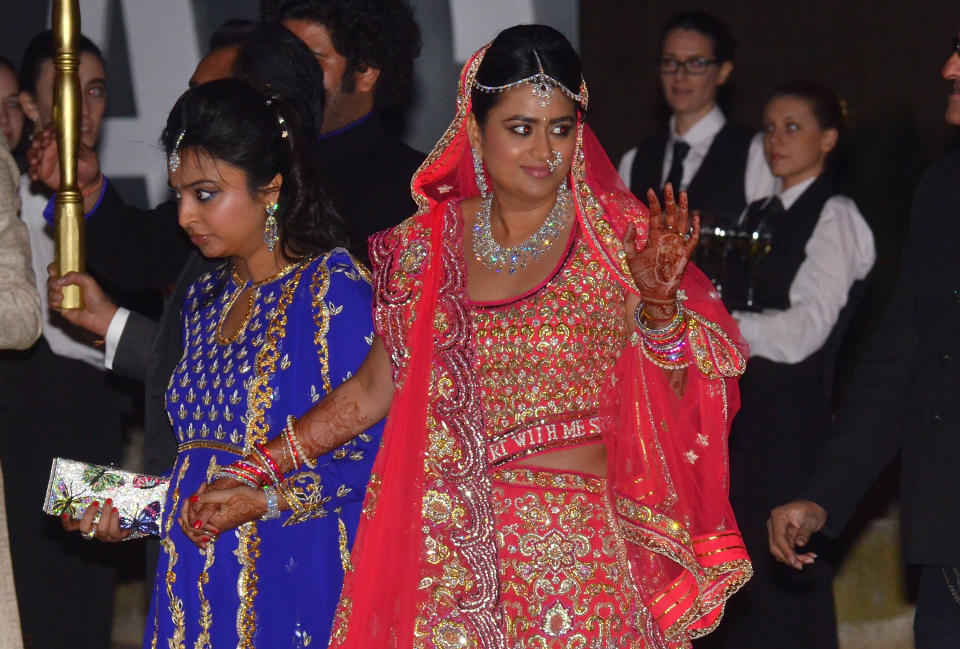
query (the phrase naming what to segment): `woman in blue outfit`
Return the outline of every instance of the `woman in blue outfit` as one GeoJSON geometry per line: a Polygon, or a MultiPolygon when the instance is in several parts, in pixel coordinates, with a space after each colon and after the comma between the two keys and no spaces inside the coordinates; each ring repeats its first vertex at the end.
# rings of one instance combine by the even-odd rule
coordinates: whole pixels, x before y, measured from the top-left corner
{"type": "MultiPolygon", "coordinates": [[[[346,245],[343,224],[325,200],[315,172],[310,122],[290,101],[266,95],[235,79],[199,85],[183,95],[171,112],[162,140],[168,155],[169,184],[177,192],[180,225],[205,256],[225,259],[219,268],[201,277],[188,290],[181,316],[184,352],[170,379],[166,395],[167,411],[179,448],[163,510],[162,543],[143,646],[148,647],[298,647],[326,643],[381,430],[379,423],[336,450],[317,458],[299,457],[299,442],[290,434],[285,451],[301,460],[301,471],[289,472],[254,503],[262,517],[220,537],[211,527],[201,548],[187,539],[175,520],[183,501],[260,444],[284,434],[289,417],[297,418],[358,368],[373,340],[368,272],[338,246],[346,245]]],[[[122,539],[115,508],[104,502],[98,524],[93,525],[94,507],[80,520],[79,529],[104,540],[122,539]]]]}

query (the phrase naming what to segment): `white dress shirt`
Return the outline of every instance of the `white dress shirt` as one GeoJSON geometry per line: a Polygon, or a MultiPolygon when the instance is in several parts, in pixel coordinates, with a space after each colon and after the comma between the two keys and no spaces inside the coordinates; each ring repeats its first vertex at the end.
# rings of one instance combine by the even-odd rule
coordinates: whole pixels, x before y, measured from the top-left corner
{"type": "Polygon", "coordinates": [[[47,224],[42,214],[48,202],[48,197],[41,194],[35,194],[30,191],[31,180],[25,174],[20,182],[21,217],[29,232],[32,262],[43,313],[42,333],[52,351],[57,355],[83,361],[99,369],[103,368],[104,352],[93,345],[94,335],[70,323],[59,313],[50,309],[47,298],[47,266],[55,259],[55,244],[52,227],[47,224]]]}
{"type": "MultiPolygon", "coordinates": [[[[841,310],[847,302],[849,291],[854,282],[865,278],[873,266],[876,254],[872,232],[852,199],[836,194],[826,201],[816,225],[804,249],[806,255],[789,287],[790,307],[784,310],[766,309],[759,312],[733,312],[752,355],[783,363],[797,363],[812,355],[824,345],[837,321],[841,310]]],[[[814,177],[778,194],[785,210],[789,209],[813,182],[814,177]]]]}
{"type": "MultiPolygon", "coordinates": [[[[691,147],[683,161],[683,175],[680,190],[686,190],[698,171],[716,136],[726,123],[726,119],[719,106],[715,106],[682,136],[676,134],[676,118],[672,116],[669,123],[669,135],[662,165],[661,187],[666,183],[673,160],[673,145],[678,140],[685,142],[691,147]]],[[[779,187],[779,182],[773,175],[768,166],[763,153],[762,134],[757,133],[752,140],[749,149],[744,181],[744,186],[747,204],[774,194],[779,187]]],[[[629,186],[632,166],[638,150],[634,147],[621,158],[618,171],[624,182],[629,186]]]]}

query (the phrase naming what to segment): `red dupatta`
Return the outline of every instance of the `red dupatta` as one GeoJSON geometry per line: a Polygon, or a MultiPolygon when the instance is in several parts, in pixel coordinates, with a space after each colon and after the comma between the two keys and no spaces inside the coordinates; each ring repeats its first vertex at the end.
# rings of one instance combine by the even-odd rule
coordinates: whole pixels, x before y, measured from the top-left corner
{"type": "MultiPolygon", "coordinates": [[[[470,88],[487,47],[472,56],[461,73],[456,118],[413,178],[412,190],[419,207],[417,215],[371,240],[375,287],[375,324],[392,360],[397,390],[371,480],[353,552],[354,571],[347,575],[331,641],[331,647],[370,648],[506,649],[499,607],[495,536],[481,411],[475,379],[462,264],[462,226],[456,204],[478,194],[465,126],[470,109],[470,88]]],[[[710,630],[719,616],[725,599],[748,578],[751,570],[727,501],[726,434],[738,403],[735,380],[745,365],[740,349],[724,332],[739,335],[708,282],[692,265],[684,278],[690,322],[690,373],[686,395],[678,400],[660,370],[644,359],[635,343],[627,348],[612,377],[618,395],[607,406],[611,496],[636,586],[656,621],[658,637],[668,646],[689,646],[689,639],[710,630]]],[[[636,291],[623,260],[622,239],[630,222],[637,226],[639,248],[645,242],[647,211],[623,184],[594,136],[578,115],[578,142],[570,178],[578,220],[595,254],[627,289],[636,291]]]]}

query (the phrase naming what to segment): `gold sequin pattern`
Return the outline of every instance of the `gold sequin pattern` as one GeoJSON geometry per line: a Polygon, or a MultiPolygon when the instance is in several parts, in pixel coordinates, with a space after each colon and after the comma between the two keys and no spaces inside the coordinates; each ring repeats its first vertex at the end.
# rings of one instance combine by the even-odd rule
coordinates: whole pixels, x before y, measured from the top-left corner
{"type": "Polygon", "coordinates": [[[621,553],[606,507],[606,485],[603,479],[578,474],[517,468],[494,471],[494,495],[501,582],[501,606],[504,610],[507,647],[608,648],[644,648],[650,646],[641,634],[648,614],[630,581],[629,570],[621,553]]]}
{"type": "Polygon", "coordinates": [[[200,604],[200,617],[199,621],[200,631],[194,645],[194,649],[212,649],[209,632],[212,624],[212,613],[210,603],[206,596],[204,588],[209,582],[209,571],[215,561],[215,542],[208,542],[202,550],[205,559],[203,568],[197,580],[197,586],[200,604]]]}
{"type": "Polygon", "coordinates": [[[279,358],[278,345],[285,335],[287,319],[285,311],[291,304],[305,266],[301,264],[291,279],[284,282],[276,309],[276,313],[268,325],[264,341],[255,361],[255,379],[248,393],[247,402],[249,412],[244,446],[245,452],[250,453],[254,443],[268,441],[269,427],[265,417],[265,411],[270,407],[273,398],[269,380],[276,370],[276,364],[279,358]]]}
{"type": "Polygon", "coordinates": [[[260,555],[260,539],[257,533],[257,526],[255,522],[249,522],[242,525],[234,531],[238,539],[238,546],[235,552],[241,567],[237,583],[237,590],[240,601],[236,617],[236,624],[239,640],[238,649],[255,649],[254,638],[256,627],[256,613],[253,605],[258,591],[258,576],[256,572],[256,561],[260,555]]]}
{"type": "Polygon", "coordinates": [[[611,278],[604,265],[596,259],[585,242],[579,239],[559,272],[534,294],[504,306],[472,308],[477,370],[481,388],[488,438],[495,437],[505,431],[546,417],[599,409],[603,390],[609,388],[609,377],[626,341],[624,310],[625,291],[611,278]]]}
{"type": "Polygon", "coordinates": [[[318,266],[311,284],[311,292],[314,312],[315,332],[314,341],[317,351],[320,366],[322,383],[326,394],[330,393],[332,389],[329,372],[329,348],[327,339],[330,323],[330,312],[326,302],[326,296],[330,287],[330,271],[325,261],[318,266]]]}
{"type": "Polygon", "coordinates": [[[174,595],[173,586],[176,581],[176,574],[173,570],[178,560],[178,554],[174,543],[170,536],[170,531],[179,509],[180,494],[179,484],[183,479],[189,467],[189,457],[185,457],[178,472],[176,482],[171,499],[171,510],[168,515],[161,545],[168,558],[168,564],[165,582],[169,604],[168,606],[174,626],[174,634],[168,641],[169,649],[185,649],[184,641],[185,637],[185,620],[182,600],[174,595]]]}

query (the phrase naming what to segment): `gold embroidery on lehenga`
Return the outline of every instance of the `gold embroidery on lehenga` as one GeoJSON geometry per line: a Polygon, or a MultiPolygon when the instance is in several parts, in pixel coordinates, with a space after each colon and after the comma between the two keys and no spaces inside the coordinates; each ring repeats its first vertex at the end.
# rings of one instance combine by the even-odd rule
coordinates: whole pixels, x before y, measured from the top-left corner
{"type": "Polygon", "coordinates": [[[644,647],[636,621],[645,609],[631,583],[628,567],[618,549],[612,523],[607,512],[605,479],[579,474],[517,467],[493,472],[501,587],[501,605],[504,611],[508,647],[644,647]]]}

